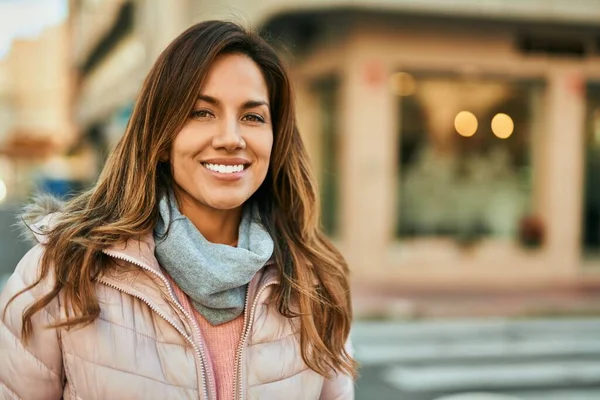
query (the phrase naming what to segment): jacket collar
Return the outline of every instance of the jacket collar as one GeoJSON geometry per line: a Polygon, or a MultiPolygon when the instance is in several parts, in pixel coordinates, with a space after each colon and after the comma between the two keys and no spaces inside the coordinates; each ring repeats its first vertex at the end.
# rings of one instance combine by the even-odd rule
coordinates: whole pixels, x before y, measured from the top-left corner
{"type": "MultiPolygon", "coordinates": [[[[135,264],[140,264],[158,274],[164,275],[164,272],[154,254],[155,244],[154,238],[152,233],[135,238],[130,239],[125,243],[114,245],[106,251],[107,254],[116,258],[134,261],[135,264]]],[[[278,279],[274,260],[270,259],[263,270],[263,274],[260,283],[265,284],[278,279]]]]}
{"type": "MultiPolygon", "coordinates": [[[[131,238],[125,242],[114,245],[104,251],[107,254],[113,258],[125,260],[149,270],[159,275],[165,275],[154,254],[155,247],[155,243],[152,231],[142,236],[131,238]]],[[[52,213],[43,218],[41,221],[32,226],[32,231],[37,241],[42,244],[47,243],[47,236],[44,232],[47,228],[53,225],[56,213],[52,213]]],[[[279,280],[277,269],[273,259],[266,263],[261,280],[261,286],[268,283],[279,280]]]]}
{"type": "MultiPolygon", "coordinates": [[[[178,300],[174,297],[167,277],[160,266],[154,254],[155,243],[152,232],[147,234],[110,247],[103,252],[112,257],[120,268],[111,268],[98,279],[103,283],[142,299],[169,321],[182,332],[191,332],[191,327],[183,322],[188,320],[173,302],[178,300]],[[128,262],[126,264],[120,263],[120,259],[128,262]]],[[[256,285],[251,285],[252,292],[247,293],[253,298],[260,287],[279,282],[277,267],[270,261],[260,272],[256,285]]],[[[39,243],[43,244],[47,243],[47,235],[43,232],[52,226],[53,213],[46,217],[38,223],[32,226],[32,231],[39,243]]]]}

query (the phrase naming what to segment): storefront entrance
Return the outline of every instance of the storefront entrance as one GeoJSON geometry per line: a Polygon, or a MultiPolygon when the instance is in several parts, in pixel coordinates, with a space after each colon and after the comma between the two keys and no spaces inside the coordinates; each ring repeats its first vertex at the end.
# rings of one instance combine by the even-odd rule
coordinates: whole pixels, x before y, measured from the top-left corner
{"type": "Polygon", "coordinates": [[[585,150],[585,170],[583,220],[583,230],[582,234],[584,254],[588,257],[595,258],[600,257],[600,84],[589,85],[588,90],[588,103],[586,119],[586,128],[587,132],[585,150]]]}

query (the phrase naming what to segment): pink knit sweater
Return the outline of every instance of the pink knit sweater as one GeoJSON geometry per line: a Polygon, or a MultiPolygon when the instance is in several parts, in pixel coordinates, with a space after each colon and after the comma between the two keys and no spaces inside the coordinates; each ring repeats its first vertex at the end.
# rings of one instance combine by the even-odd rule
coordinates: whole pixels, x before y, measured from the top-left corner
{"type": "Polygon", "coordinates": [[[187,295],[169,278],[177,298],[182,305],[190,314],[194,316],[199,326],[201,332],[203,344],[208,358],[208,363],[215,379],[215,383],[218,399],[233,399],[234,393],[235,366],[236,354],[243,331],[243,325],[244,319],[243,315],[229,322],[216,326],[211,325],[192,305],[187,295]]]}

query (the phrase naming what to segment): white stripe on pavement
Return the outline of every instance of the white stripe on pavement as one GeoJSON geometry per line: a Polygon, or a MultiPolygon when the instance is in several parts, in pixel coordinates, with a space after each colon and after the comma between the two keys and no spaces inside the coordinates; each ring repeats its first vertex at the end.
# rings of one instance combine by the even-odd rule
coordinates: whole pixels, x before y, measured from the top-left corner
{"type": "Polygon", "coordinates": [[[522,400],[587,400],[600,399],[600,389],[567,389],[563,390],[539,390],[513,393],[513,395],[522,400]]]}
{"type": "Polygon", "coordinates": [[[495,389],[521,387],[530,387],[554,385],[583,385],[600,384],[600,362],[566,361],[556,362],[513,364],[479,365],[460,365],[454,364],[447,367],[420,366],[406,367],[396,367],[386,370],[383,375],[384,380],[400,390],[417,392],[454,390],[458,389],[463,390],[481,388],[495,389]]]}
{"type": "Polygon", "coordinates": [[[470,360],[496,357],[505,358],[531,357],[542,356],[546,357],[585,356],[597,356],[600,360],[600,341],[596,338],[586,338],[569,337],[565,338],[530,338],[526,340],[511,341],[507,340],[491,339],[480,342],[458,341],[451,342],[433,341],[426,343],[392,344],[384,345],[355,343],[355,354],[358,361],[364,366],[404,362],[427,361],[440,361],[454,359],[465,359],[470,360]]]}
{"type": "Polygon", "coordinates": [[[523,320],[500,318],[482,318],[476,319],[445,320],[441,319],[409,322],[405,321],[355,321],[352,328],[352,339],[357,341],[368,340],[427,340],[431,337],[480,336],[519,334],[547,335],[551,336],[578,333],[596,334],[600,329],[600,318],[572,318],[523,320]]]}
{"type": "Polygon", "coordinates": [[[485,400],[506,400],[510,399],[517,400],[583,400],[600,399],[600,389],[560,389],[556,390],[532,390],[524,392],[497,393],[493,392],[465,392],[447,396],[437,397],[433,400],[485,400]]]}

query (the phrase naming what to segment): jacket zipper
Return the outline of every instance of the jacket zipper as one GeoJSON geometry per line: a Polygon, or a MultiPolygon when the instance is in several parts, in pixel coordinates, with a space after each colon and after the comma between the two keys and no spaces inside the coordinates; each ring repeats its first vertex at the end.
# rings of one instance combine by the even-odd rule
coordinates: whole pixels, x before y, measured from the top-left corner
{"type": "MultiPolygon", "coordinates": [[[[211,399],[207,386],[208,374],[202,363],[206,364],[207,359],[201,346],[196,344],[193,338],[189,336],[181,329],[167,316],[151,304],[152,303],[143,297],[111,284],[100,278],[100,282],[115,289],[123,292],[141,300],[153,310],[157,314],[176,329],[192,346],[196,353],[200,361],[199,368],[203,378],[203,389],[207,400],[211,399]]],[[[171,299],[191,323],[198,338],[201,338],[200,330],[195,320],[181,305],[172,292],[170,285],[166,278],[152,269],[131,258],[122,255],[118,255],[108,250],[103,250],[104,253],[114,258],[129,262],[145,270],[150,272],[161,279],[167,288],[171,299]]],[[[213,399],[217,398],[211,381],[211,393],[214,394],[213,399]]]]}
{"type": "MultiPolygon", "coordinates": [[[[278,281],[271,281],[262,286],[257,292],[250,310],[244,317],[244,333],[240,341],[235,364],[236,366],[234,384],[234,399],[244,400],[245,396],[245,392],[243,386],[243,379],[240,379],[243,373],[242,358],[243,352],[245,348],[245,345],[249,335],[254,317],[254,315],[258,300],[266,288],[279,283],[278,281]]],[[[248,310],[249,296],[247,296],[246,299],[245,310],[248,310]]]]}

